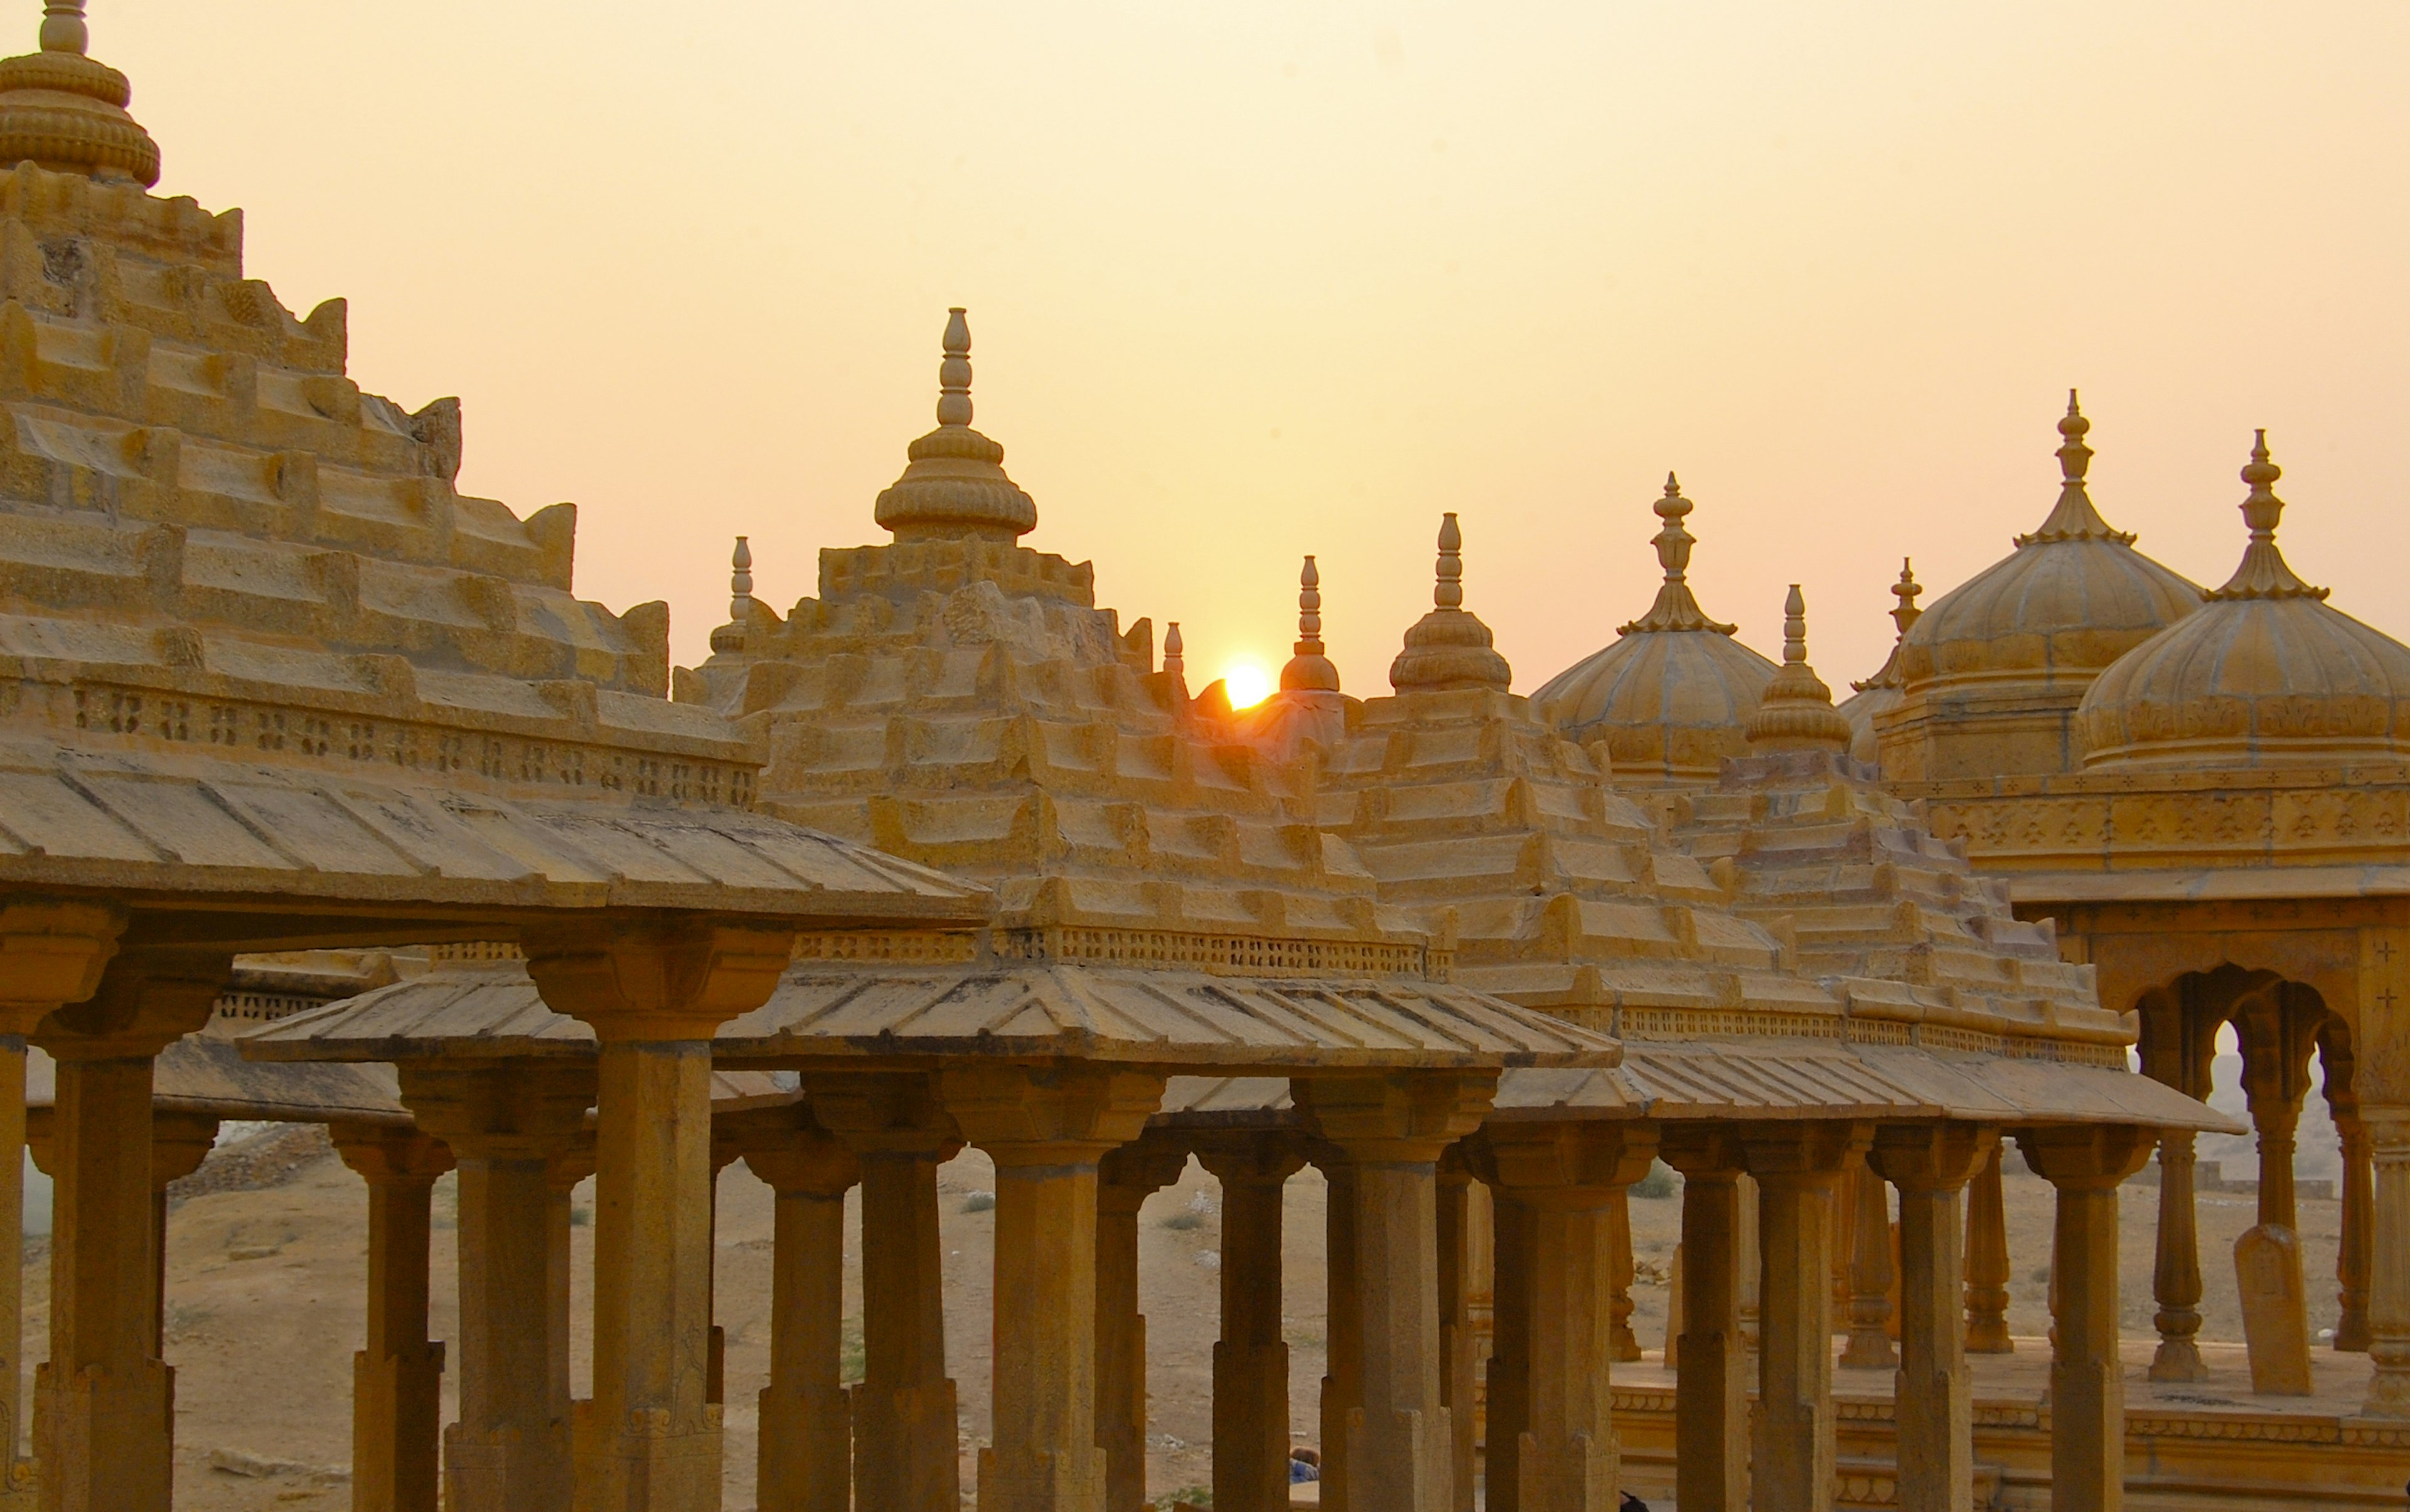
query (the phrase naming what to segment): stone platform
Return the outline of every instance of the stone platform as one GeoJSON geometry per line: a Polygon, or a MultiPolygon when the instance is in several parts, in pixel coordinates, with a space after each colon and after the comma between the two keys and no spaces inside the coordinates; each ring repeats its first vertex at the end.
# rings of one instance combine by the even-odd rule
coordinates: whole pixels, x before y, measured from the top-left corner
{"type": "MultiPolygon", "coordinates": [[[[2179,1385],[2152,1383],[2145,1374],[2156,1339],[2126,1339],[2127,1505],[2137,1512],[2294,1512],[2403,1507],[2410,1476],[2410,1420],[2359,1417],[2370,1368],[2365,1355],[2318,1351],[2314,1358],[2316,1395],[2304,1398],[2254,1397],[2242,1345],[2202,1343],[2210,1379],[2179,1385]]],[[[2044,1339],[2019,1337],[2012,1355],[1973,1357],[1978,1507],[2005,1512],[2047,1512],[2049,1498],[2048,1343],[2044,1339]]],[[[1838,1508],[1856,1509],[1895,1506],[1892,1373],[1836,1369],[1835,1388],[1838,1419],[1838,1508]]],[[[1615,1423],[1623,1447],[1625,1486],[1660,1509],[1671,1504],[1674,1482],[1674,1378],[1653,1350],[1644,1361],[1615,1366],[1615,1423]]]]}

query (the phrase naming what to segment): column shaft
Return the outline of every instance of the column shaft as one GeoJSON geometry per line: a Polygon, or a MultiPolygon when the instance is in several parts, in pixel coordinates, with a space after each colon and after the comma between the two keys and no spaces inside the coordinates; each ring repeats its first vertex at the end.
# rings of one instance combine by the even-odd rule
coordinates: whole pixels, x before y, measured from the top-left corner
{"type": "Polygon", "coordinates": [[[936,1185],[936,1155],[862,1151],[864,1379],[855,1393],[855,1492],[863,1512],[960,1512],[955,1383],[946,1375],[943,1311],[943,1278],[936,1185]]]}
{"type": "Polygon", "coordinates": [[[1849,1333],[1839,1364],[1850,1369],[1895,1369],[1899,1359],[1890,1341],[1891,1291],[1894,1279],[1888,1185],[1877,1170],[1862,1167],[1848,1186],[1856,1208],[1851,1228],[1849,1333]]]}
{"type": "Polygon", "coordinates": [[[1288,1505],[1289,1356],[1283,1333],[1283,1206],[1285,1180],[1302,1162],[1288,1136],[1248,1134],[1201,1144],[1198,1156],[1221,1184],[1223,1206],[1220,1333],[1213,1349],[1213,1506],[1230,1512],[1281,1512],[1288,1505]]]}
{"type": "Polygon", "coordinates": [[[1531,1374],[1535,1236],[1532,1211],[1509,1191],[1493,1187],[1493,1349],[1488,1365],[1487,1441],[1484,1469],[1487,1512],[1520,1512],[1523,1483],[1522,1458],[1531,1421],[1531,1374]]]}
{"type": "Polygon", "coordinates": [[[1441,1166],[1437,1174],[1436,1213],[1438,1238],[1439,1340],[1442,1358],[1441,1398],[1449,1414],[1454,1512],[1474,1512],[1478,1467],[1474,1382],[1475,1342],[1470,1317],[1472,1240],[1469,1223],[1470,1195],[1474,1178],[1453,1153],[1441,1166]]]}
{"type": "Polygon", "coordinates": [[[1748,1352],[1739,1319],[1740,1193],[1738,1172],[1727,1165],[1682,1163],[1682,1330],[1678,1344],[1676,1394],[1676,1503],[1687,1512],[1746,1512],[1749,1484],[1747,1382],[1748,1352]]]}
{"type": "Polygon", "coordinates": [[[1359,1406],[1350,1421],[1349,1493],[1362,1508],[1419,1512],[1448,1512],[1452,1505],[1450,1442],[1445,1409],[1440,1405],[1436,1298],[1435,1161],[1357,1160],[1357,1284],[1362,1364],[1359,1406]]]}
{"type": "Polygon", "coordinates": [[[1965,1356],[1961,1294],[1963,1265],[1960,1194],[1974,1170],[1996,1145],[1998,1136],[1988,1128],[1946,1125],[1896,1127],[1880,1129],[1869,1157],[1868,1181],[1887,1181],[1899,1190],[1900,1236],[1900,1359],[1895,1380],[1898,1505],[1903,1512],[1971,1512],[1974,1468],[1970,1377],[1965,1356]]]}
{"type": "MultiPolygon", "coordinates": [[[[0,1264],[0,1507],[13,1507],[32,1497],[32,1463],[18,1458],[19,1432],[25,1419],[22,1403],[23,1360],[22,1292],[23,1265],[0,1264]]],[[[22,1034],[0,1034],[0,1247],[22,1259],[23,1253],[23,1215],[26,1115],[25,1083],[26,1044],[22,1034]]]]}
{"type": "Polygon", "coordinates": [[[1326,1374],[1322,1380],[1317,1408],[1321,1437],[1320,1505],[1336,1512],[1346,1512],[1351,1505],[1349,1425],[1361,1400],[1361,1318],[1359,1300],[1360,1253],[1357,1237],[1357,1183],[1353,1162],[1335,1154],[1315,1157],[1327,1177],[1326,1255],[1326,1374]]]}
{"type": "Polygon", "coordinates": [[[581,1432],[580,1512],[718,1512],[721,1476],[719,1412],[707,1399],[711,1280],[710,1040],[606,1040],[598,1053],[593,1392],[589,1428],[581,1432]]]}
{"type": "Polygon", "coordinates": [[[1759,1421],[1751,1443],[1756,1512],[1825,1512],[1829,1508],[1835,1448],[1831,1413],[1830,1228],[1834,1199],[1831,1179],[1760,1171],[1760,1243],[1763,1258],[1759,1421]]]}
{"type": "MultiPolygon", "coordinates": [[[[1147,1366],[1146,1320],[1139,1309],[1139,1216],[1146,1197],[1177,1180],[1186,1165],[1186,1148],[1173,1142],[1146,1138],[1103,1155],[1098,1166],[1096,1259],[1096,1443],[1106,1458],[1106,1512],[1144,1512],[1146,1487],[1147,1366]]],[[[1226,1199],[1225,1275],[1227,1271],[1227,1204],[1226,1199]]]]}
{"type": "Polygon", "coordinates": [[[1614,1188],[1605,1209],[1610,1359],[1620,1362],[1638,1361],[1644,1353],[1630,1323],[1635,1306],[1632,1293],[1635,1272],[1630,1220],[1629,1186],[1614,1188]]]}
{"type": "Polygon", "coordinates": [[[846,1192],[861,1179],[855,1157],[806,1114],[791,1113],[743,1140],[746,1163],[775,1191],[770,1377],[758,1398],[757,1505],[761,1512],[848,1512],[851,1505],[851,1417],[842,1380],[843,1257],[846,1192]]]}
{"type": "Polygon", "coordinates": [[[450,1512],[515,1512],[566,1508],[571,1501],[570,1426],[555,1402],[553,1374],[555,1313],[550,1301],[551,1249],[546,1160],[541,1154],[519,1149],[498,1158],[463,1141],[458,1163],[459,1417],[444,1434],[447,1503],[450,1512]]]}
{"type": "Polygon", "coordinates": [[[2363,1411],[2372,1417],[2410,1418],[2410,1110],[2362,1108],[2371,1137],[2372,1204],[2369,1316],[2373,1370],[2363,1411]]]}
{"type": "Polygon", "coordinates": [[[2053,1258],[2054,1355],[2050,1378],[2052,1415],[2052,1505],[2054,1512],[2117,1512],[2124,1495],[2124,1390],[2119,1351],[2117,1185],[2147,1158],[2156,1140],[2153,1130],[2126,1127],[2060,1127],[2023,1132],[2018,1138],[2028,1162],[2056,1188],[2056,1221],[2053,1258]]]}
{"type": "Polygon", "coordinates": [[[2007,1324],[2011,1261],[2007,1243],[2002,1171],[2003,1147],[1996,1142],[1971,1182],[1967,1206],[1966,1249],[1966,1350],[1971,1354],[2006,1354],[2014,1350],[2007,1324]]]}
{"type": "Polygon", "coordinates": [[[51,1356],[37,1372],[39,1484],[44,1512],[164,1512],[168,1504],[172,1454],[172,1373],[152,1350],[157,1279],[151,1182],[152,1061],[148,1054],[123,1059],[62,1059],[58,1066],[52,1159],[55,1166],[51,1356]]]}
{"type": "Polygon", "coordinates": [[[437,1512],[440,1492],[441,1388],[445,1348],[428,1338],[432,1184],[453,1163],[446,1146],[414,1130],[338,1125],[331,1132],[345,1163],[364,1177],[369,1198],[367,1318],[364,1347],[354,1356],[353,1512],[437,1512]]]}
{"type": "Polygon", "coordinates": [[[2203,1289],[2198,1247],[2195,1187],[2195,1136],[2192,1132],[2170,1130],[2162,1135],[2157,1157],[2161,1171],[2154,1272],[2154,1290],[2157,1307],[2154,1324],[2161,1337],[2148,1372],[2150,1380],[2173,1382],[2202,1380],[2209,1374],[2195,1340],[2202,1323],[2199,1308],[2203,1289]]]}
{"type": "Polygon", "coordinates": [[[2338,1351],[2366,1352],[2371,1338],[2368,1316],[2374,1191],[2370,1137],[2364,1124],[2356,1117],[2337,1120],[2343,1158],[2340,1238],[2338,1255],[2339,1315],[2333,1345],[2338,1351]]]}

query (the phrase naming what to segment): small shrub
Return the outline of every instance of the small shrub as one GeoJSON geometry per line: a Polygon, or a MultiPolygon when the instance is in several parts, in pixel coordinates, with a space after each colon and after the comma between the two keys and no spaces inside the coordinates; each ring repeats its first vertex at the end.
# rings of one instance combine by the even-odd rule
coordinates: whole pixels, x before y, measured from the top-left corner
{"type": "Polygon", "coordinates": [[[961,1207],[963,1214],[973,1214],[991,1211],[997,1205],[994,1193],[988,1191],[973,1191],[966,1196],[961,1207]]]}
{"type": "Polygon", "coordinates": [[[1164,1228],[1178,1231],[1190,1231],[1202,1228],[1205,1220],[1203,1214],[1191,1211],[1183,1211],[1163,1218],[1161,1225],[1164,1228]]]}
{"type": "Polygon", "coordinates": [[[1677,1174],[1662,1160],[1653,1161],[1648,1173],[1631,1188],[1631,1195],[1636,1198],[1650,1199],[1664,1199],[1679,1195],[1680,1184],[1677,1174]]]}

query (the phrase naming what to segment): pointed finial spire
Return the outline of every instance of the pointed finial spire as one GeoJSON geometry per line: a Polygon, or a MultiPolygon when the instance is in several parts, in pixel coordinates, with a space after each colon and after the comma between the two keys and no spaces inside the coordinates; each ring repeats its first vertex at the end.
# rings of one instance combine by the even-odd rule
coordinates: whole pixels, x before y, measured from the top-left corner
{"type": "Polygon", "coordinates": [[[944,332],[936,429],[910,443],[906,472],[878,498],[874,518],[904,542],[976,537],[1008,544],[1037,527],[1037,508],[1029,495],[1015,485],[1002,468],[1005,447],[971,428],[971,341],[964,308],[951,307],[944,332]]]}
{"type": "MultiPolygon", "coordinates": [[[[1403,648],[1390,665],[1390,682],[1399,692],[1479,688],[1503,692],[1511,686],[1511,667],[1494,648],[1491,632],[1477,617],[1463,610],[1461,532],[1456,513],[1445,513],[1439,534],[1433,609],[1406,632],[1403,648]]],[[[1335,670],[1331,687],[1337,688],[1335,670]]]]}
{"type": "Polygon", "coordinates": [[[1904,558],[1902,571],[1898,579],[1890,590],[1898,602],[1896,606],[1890,614],[1896,625],[1899,638],[1903,640],[1922,613],[1916,603],[1923,590],[1913,576],[1911,559],[1904,558]]]}
{"type": "Polygon", "coordinates": [[[1695,506],[1682,495],[1677,475],[1669,470],[1662,494],[1650,507],[1664,523],[1652,540],[1663,572],[1663,582],[1648,614],[1618,629],[1620,636],[1641,632],[1706,630],[1732,635],[1737,627],[1710,620],[1704,613],[1687,585],[1686,574],[1695,540],[1683,522],[1695,506]]]}
{"type": "Polygon", "coordinates": [[[969,356],[971,342],[965,307],[951,307],[943,339],[943,353],[940,369],[940,395],[935,414],[940,425],[968,427],[972,421],[973,408],[970,394],[972,371],[969,356]]]}
{"type": "Polygon", "coordinates": [[[1178,682],[1184,677],[1184,644],[1180,621],[1169,621],[1164,642],[1163,671],[1178,682]]]}
{"type": "Polygon", "coordinates": [[[85,18],[85,0],[46,0],[39,34],[40,46],[43,51],[86,54],[89,43],[89,32],[85,18]]]}
{"type": "Polygon", "coordinates": [[[2204,595],[2209,601],[2296,598],[2325,599],[2330,590],[2308,585],[2290,569],[2275,543],[2275,533],[2286,504],[2272,489],[2283,472],[2271,458],[2264,428],[2257,431],[2250,459],[2239,473],[2250,490],[2241,508],[2250,533],[2244,553],[2232,577],[2222,587],[2204,595]]]}
{"type": "Polygon", "coordinates": [[[1279,685],[1284,691],[1337,691],[1340,687],[1339,672],[1327,656],[1322,635],[1319,575],[1314,555],[1304,555],[1299,576],[1298,638],[1293,647],[1294,655],[1281,672],[1279,685]]]}
{"type": "Polygon", "coordinates": [[[1753,749],[1847,751],[1853,737],[1847,720],[1834,707],[1829,688],[1817,676],[1808,658],[1804,596],[1798,584],[1790,587],[1785,604],[1783,664],[1763,692],[1759,707],[1749,719],[1745,732],[1753,749]]]}
{"type": "Polygon", "coordinates": [[[752,560],[748,535],[736,535],[732,555],[730,618],[741,624],[747,618],[747,612],[752,601],[753,579],[750,571],[752,560]]]}
{"type": "Polygon", "coordinates": [[[1459,609],[1463,602],[1461,550],[1461,533],[1455,512],[1445,513],[1437,542],[1438,552],[1433,603],[1436,607],[1445,609],[1459,609]]]}
{"type": "Polygon", "coordinates": [[[2099,540],[2130,546],[2136,536],[2112,529],[2098,512],[2087,493],[2088,464],[2096,453],[2084,442],[2092,424],[2081,412],[2078,392],[2070,387],[2068,411],[2056,425],[2063,441],[2055,453],[2062,469],[2062,490],[2049,516],[2036,532],[2013,538],[2017,547],[2073,540],[2099,540]]]}

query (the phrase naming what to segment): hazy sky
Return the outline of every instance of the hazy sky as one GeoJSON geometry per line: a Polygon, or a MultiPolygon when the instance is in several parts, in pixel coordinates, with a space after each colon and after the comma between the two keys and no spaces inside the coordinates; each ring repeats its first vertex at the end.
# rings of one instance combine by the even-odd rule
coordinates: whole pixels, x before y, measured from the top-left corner
{"type": "MultiPolygon", "coordinates": [[[[581,504],[577,588],[615,606],[668,597],[681,662],[724,616],[729,536],[752,535],[759,594],[781,610],[815,587],[817,549],[879,540],[869,509],[930,420],[944,307],[970,307],[979,419],[1041,510],[1031,545],[1097,562],[1101,603],[1185,626],[1195,685],[1234,660],[1286,656],[1298,553],[1320,554],[1331,650],[1357,693],[1381,692],[1401,630],[1426,607],[1438,513],[1462,514],[1469,592],[1528,691],[1646,607],[1656,577],[1648,507],[1671,466],[1699,506],[1693,579],[1707,608],[1777,653],[1782,585],[1805,582],[1816,662],[1837,687],[1880,662],[1900,555],[1937,590],[1999,557],[2054,497],[2054,424],[2072,383],[2094,418],[2096,499],[2156,557],[2214,585],[2235,562],[2249,428],[2271,428],[2290,560],[2347,611],[2409,635],[2410,476],[2410,7],[2401,5],[1401,4],[1027,0],[1021,4],[357,0],[94,0],[94,54],[125,70],[166,161],[162,190],[247,211],[250,268],[297,310],[348,296],[355,378],[409,406],[457,393],[467,412],[465,487],[529,511],[564,498],[581,504]]],[[[37,7],[6,7],[29,46],[37,7]]]]}

